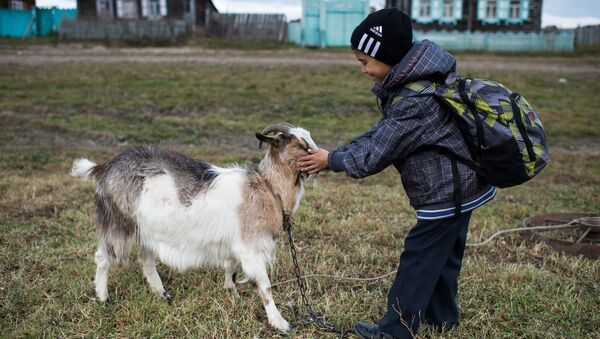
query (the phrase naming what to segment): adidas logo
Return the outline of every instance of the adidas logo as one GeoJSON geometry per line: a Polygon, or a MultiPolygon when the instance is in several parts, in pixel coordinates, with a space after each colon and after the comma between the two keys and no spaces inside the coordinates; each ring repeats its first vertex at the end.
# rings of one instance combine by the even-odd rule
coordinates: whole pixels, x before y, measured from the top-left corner
{"type": "Polygon", "coordinates": [[[370,28],[370,31],[376,35],[380,37],[382,37],[382,26],[378,26],[370,28]]]}
{"type": "Polygon", "coordinates": [[[368,34],[367,33],[363,33],[363,35],[361,39],[357,48],[361,51],[371,56],[371,57],[375,57],[379,48],[380,48],[381,44],[381,42],[376,40],[372,37],[368,36],[368,34]],[[371,49],[372,45],[374,47],[371,49]],[[375,43],[374,45],[372,44],[375,43]]]}

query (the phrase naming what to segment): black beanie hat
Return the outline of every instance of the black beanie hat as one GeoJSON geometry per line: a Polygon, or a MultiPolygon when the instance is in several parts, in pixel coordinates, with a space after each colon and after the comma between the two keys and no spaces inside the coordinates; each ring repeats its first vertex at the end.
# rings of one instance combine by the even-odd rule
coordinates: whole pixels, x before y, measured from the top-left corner
{"type": "Polygon", "coordinates": [[[411,20],[409,16],[397,8],[389,8],[380,10],[369,14],[354,30],[351,37],[351,45],[353,49],[356,49],[370,56],[391,66],[396,65],[404,57],[411,47],[413,38],[411,20]]]}

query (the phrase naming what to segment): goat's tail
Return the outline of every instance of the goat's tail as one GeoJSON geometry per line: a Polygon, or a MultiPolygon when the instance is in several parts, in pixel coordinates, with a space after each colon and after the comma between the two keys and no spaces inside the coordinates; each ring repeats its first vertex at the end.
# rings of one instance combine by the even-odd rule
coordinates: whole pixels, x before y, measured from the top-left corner
{"type": "Polygon", "coordinates": [[[85,158],[81,158],[74,161],[70,174],[72,176],[80,178],[86,180],[90,180],[90,176],[91,170],[97,165],[85,158]]]}

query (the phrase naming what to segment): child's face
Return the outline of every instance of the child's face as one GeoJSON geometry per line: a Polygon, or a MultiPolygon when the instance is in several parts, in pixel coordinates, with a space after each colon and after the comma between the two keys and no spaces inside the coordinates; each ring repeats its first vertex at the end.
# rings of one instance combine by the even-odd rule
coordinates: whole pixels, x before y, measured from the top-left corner
{"type": "Polygon", "coordinates": [[[381,82],[389,72],[392,67],[382,62],[377,60],[362,52],[358,50],[354,50],[354,53],[357,59],[362,65],[361,70],[364,73],[368,74],[375,83],[381,82]]]}

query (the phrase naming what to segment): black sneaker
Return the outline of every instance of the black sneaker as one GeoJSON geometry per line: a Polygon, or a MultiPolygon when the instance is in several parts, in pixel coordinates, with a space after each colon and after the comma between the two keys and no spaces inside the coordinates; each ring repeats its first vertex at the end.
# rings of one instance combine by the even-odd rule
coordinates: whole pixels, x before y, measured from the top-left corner
{"type": "Polygon", "coordinates": [[[361,322],[357,322],[354,327],[355,332],[360,338],[367,339],[393,339],[397,337],[395,337],[380,330],[378,325],[369,323],[361,322]]]}

